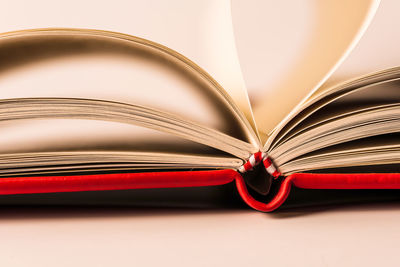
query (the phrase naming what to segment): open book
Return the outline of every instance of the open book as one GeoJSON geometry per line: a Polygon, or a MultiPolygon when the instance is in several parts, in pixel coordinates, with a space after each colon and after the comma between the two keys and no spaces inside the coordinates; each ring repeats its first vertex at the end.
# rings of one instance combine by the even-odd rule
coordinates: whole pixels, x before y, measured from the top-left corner
{"type": "MultiPolygon", "coordinates": [[[[142,37],[104,30],[100,22],[96,30],[84,28],[89,24],[81,23],[83,28],[47,28],[11,31],[0,34],[0,128],[0,193],[5,194],[140,188],[217,185],[236,181],[239,191],[249,205],[259,210],[268,211],[280,205],[288,194],[291,183],[304,188],[400,188],[400,138],[400,57],[395,49],[400,43],[400,35],[394,26],[388,34],[387,24],[397,19],[391,2],[380,5],[375,1],[325,1],[313,11],[319,20],[314,32],[303,34],[308,41],[299,40],[294,50],[290,39],[275,41],[272,30],[268,35],[268,21],[276,10],[267,19],[256,10],[270,10],[267,3],[258,3],[256,9],[242,3],[209,1],[194,4],[172,1],[155,12],[159,22],[147,21],[136,30],[142,37]],[[275,74],[281,60],[294,69],[285,76],[275,74]],[[280,43],[283,54],[276,54],[270,42],[280,43]],[[394,54],[379,54],[387,52],[389,42],[394,54]],[[254,69],[261,77],[254,79],[254,69]],[[263,28],[265,36],[258,36],[263,28]],[[276,75],[277,79],[267,78],[276,75]]],[[[287,29],[298,24],[300,34],[310,24],[293,12],[293,22],[283,22],[279,34],[294,35],[287,29]]],[[[141,18],[149,16],[150,11],[143,8],[141,18]]],[[[287,8],[275,3],[277,9],[287,8]]]]}

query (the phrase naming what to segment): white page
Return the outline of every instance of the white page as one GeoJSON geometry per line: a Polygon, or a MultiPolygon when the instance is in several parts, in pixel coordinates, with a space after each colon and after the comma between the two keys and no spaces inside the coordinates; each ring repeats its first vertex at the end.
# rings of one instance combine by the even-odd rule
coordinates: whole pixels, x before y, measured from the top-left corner
{"type": "Polygon", "coordinates": [[[233,13],[234,27],[239,57],[249,94],[255,105],[254,112],[258,127],[262,134],[267,134],[303,99],[323,82],[335,68],[340,61],[352,48],[356,43],[371,19],[377,6],[377,2],[361,0],[355,1],[308,1],[233,1],[233,13]]]}
{"type": "Polygon", "coordinates": [[[336,84],[356,77],[392,67],[400,66],[400,55],[399,51],[400,43],[400,22],[399,17],[400,1],[394,0],[386,0],[382,1],[370,25],[354,49],[339,67],[324,84],[319,91],[336,84]]]}

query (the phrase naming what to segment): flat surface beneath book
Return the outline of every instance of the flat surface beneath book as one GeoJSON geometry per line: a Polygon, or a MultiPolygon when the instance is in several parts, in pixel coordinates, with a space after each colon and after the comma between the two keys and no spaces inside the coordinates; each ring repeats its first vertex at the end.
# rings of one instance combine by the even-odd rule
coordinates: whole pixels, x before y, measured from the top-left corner
{"type": "Polygon", "coordinates": [[[400,236],[398,229],[400,202],[376,204],[336,206],[314,209],[301,209],[265,214],[245,209],[166,209],[110,208],[0,208],[0,235],[2,239],[0,246],[0,265],[7,266],[251,266],[377,266],[383,263],[387,266],[397,266],[397,247],[400,236]]]}

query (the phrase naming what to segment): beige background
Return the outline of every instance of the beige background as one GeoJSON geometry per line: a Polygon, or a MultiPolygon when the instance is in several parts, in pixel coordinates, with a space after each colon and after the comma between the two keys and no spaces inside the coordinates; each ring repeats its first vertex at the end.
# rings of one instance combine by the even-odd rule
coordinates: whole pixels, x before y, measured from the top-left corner
{"type": "Polygon", "coordinates": [[[400,218],[399,203],[333,207],[326,210],[313,211],[301,209],[296,211],[264,214],[249,210],[206,210],[186,209],[182,210],[158,209],[58,209],[18,208],[0,209],[0,266],[7,266],[398,266],[398,243],[400,236],[398,225],[400,218]]]}

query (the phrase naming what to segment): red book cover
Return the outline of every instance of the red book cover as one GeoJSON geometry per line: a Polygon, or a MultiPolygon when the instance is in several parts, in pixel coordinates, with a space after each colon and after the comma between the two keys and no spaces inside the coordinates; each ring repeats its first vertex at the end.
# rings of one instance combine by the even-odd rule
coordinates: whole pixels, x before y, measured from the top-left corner
{"type": "Polygon", "coordinates": [[[13,194],[21,194],[44,193],[67,192],[90,191],[159,188],[190,187],[223,185],[228,183],[235,182],[239,193],[245,203],[252,208],[264,212],[269,212],[274,210],[284,203],[290,192],[291,186],[307,189],[400,189],[400,174],[396,173],[370,173],[348,174],[322,174],[302,173],[294,174],[283,178],[278,190],[269,202],[264,203],[255,199],[249,192],[246,184],[241,174],[234,170],[214,170],[212,171],[195,171],[161,172],[128,173],[64,176],[20,177],[4,178],[0,179],[0,194],[4,195],[13,194]]]}

